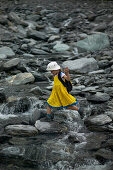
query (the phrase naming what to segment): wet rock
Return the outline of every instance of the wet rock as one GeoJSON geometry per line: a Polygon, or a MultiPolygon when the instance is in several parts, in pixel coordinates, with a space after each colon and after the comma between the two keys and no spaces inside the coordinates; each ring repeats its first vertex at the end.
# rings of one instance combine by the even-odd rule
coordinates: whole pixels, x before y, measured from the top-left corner
{"type": "Polygon", "coordinates": [[[96,150],[101,148],[102,144],[107,138],[107,136],[103,134],[99,133],[94,133],[96,134],[92,133],[89,133],[91,134],[87,135],[86,140],[87,142],[85,146],[85,149],[90,150],[96,150]]]}
{"type": "Polygon", "coordinates": [[[36,14],[30,14],[32,15],[27,15],[26,18],[28,20],[35,21],[35,22],[39,20],[40,20],[41,16],[36,14]]]}
{"type": "Polygon", "coordinates": [[[90,170],[112,170],[112,165],[86,165],[84,166],[85,165],[81,166],[75,169],[78,170],[82,170],[83,169],[84,170],[84,168],[90,170]]]}
{"type": "Polygon", "coordinates": [[[110,97],[107,93],[105,93],[97,92],[96,94],[88,96],[87,99],[89,101],[97,103],[100,103],[109,101],[110,97]]]}
{"type": "Polygon", "coordinates": [[[66,133],[67,131],[67,127],[63,126],[62,126],[58,123],[54,121],[48,122],[44,119],[42,118],[41,120],[37,120],[35,124],[35,126],[40,132],[41,133],[49,133],[47,134],[51,133],[55,134],[56,133],[60,133],[58,134],[62,133],[66,133]]]}
{"type": "Polygon", "coordinates": [[[38,86],[39,87],[34,87],[34,88],[30,90],[30,92],[38,96],[43,95],[43,93],[40,87],[38,86]]]}
{"type": "Polygon", "coordinates": [[[113,139],[109,139],[104,145],[103,143],[103,147],[109,148],[113,150],[113,139]]]}
{"type": "Polygon", "coordinates": [[[73,135],[69,135],[68,139],[70,143],[74,144],[75,143],[80,143],[79,139],[75,136],[73,135]]]}
{"type": "Polygon", "coordinates": [[[108,149],[110,150],[106,149],[102,148],[103,149],[99,149],[94,155],[99,159],[99,158],[103,158],[109,160],[113,160],[113,154],[112,150],[108,149]]]}
{"type": "Polygon", "coordinates": [[[20,85],[28,83],[34,82],[35,78],[34,77],[31,73],[20,73],[16,75],[8,78],[6,80],[9,84],[16,85],[20,85]]]}
{"type": "Polygon", "coordinates": [[[15,124],[23,124],[28,125],[29,124],[30,116],[28,115],[21,115],[23,114],[16,116],[18,115],[10,114],[9,115],[5,114],[3,115],[2,113],[0,116],[0,133],[4,134],[3,133],[4,131],[4,127],[5,127],[12,124],[12,125],[15,124]]]}
{"type": "Polygon", "coordinates": [[[91,35],[90,35],[85,39],[77,42],[76,44],[76,48],[77,47],[79,51],[88,51],[92,52],[95,51],[100,50],[102,49],[110,46],[109,40],[107,34],[101,33],[96,34],[98,33],[91,35]]]}
{"type": "Polygon", "coordinates": [[[99,126],[100,125],[104,125],[108,123],[112,122],[112,120],[109,116],[102,114],[101,115],[93,116],[91,116],[85,120],[85,123],[89,125],[98,125],[99,126]]]}
{"type": "Polygon", "coordinates": [[[30,117],[30,124],[34,125],[36,121],[40,119],[40,118],[45,116],[47,114],[47,110],[45,109],[35,109],[32,113],[30,117]]]}
{"type": "Polygon", "coordinates": [[[64,67],[68,66],[71,72],[81,73],[85,73],[97,70],[98,69],[98,65],[96,60],[93,58],[80,58],[82,59],[72,60],[71,60],[63,62],[63,67],[64,67]]]}
{"type": "Polygon", "coordinates": [[[7,70],[12,68],[18,65],[20,61],[20,59],[18,58],[13,58],[15,59],[11,59],[11,60],[6,62],[6,64],[5,62],[3,66],[5,70],[6,68],[7,70]]]}
{"type": "Polygon", "coordinates": [[[12,49],[6,46],[2,47],[0,49],[0,54],[3,54],[9,57],[11,57],[15,56],[15,54],[12,49]]]}
{"type": "Polygon", "coordinates": [[[25,97],[26,98],[21,98],[17,99],[19,98],[11,100],[10,102],[6,104],[7,105],[3,107],[5,108],[2,109],[2,114],[16,114],[25,112],[29,110],[31,104],[29,99],[25,97]]]}
{"type": "Polygon", "coordinates": [[[10,135],[13,135],[16,136],[14,135],[19,136],[33,136],[38,134],[38,130],[34,127],[29,125],[8,125],[10,126],[6,126],[5,129],[6,133],[10,135]]]}

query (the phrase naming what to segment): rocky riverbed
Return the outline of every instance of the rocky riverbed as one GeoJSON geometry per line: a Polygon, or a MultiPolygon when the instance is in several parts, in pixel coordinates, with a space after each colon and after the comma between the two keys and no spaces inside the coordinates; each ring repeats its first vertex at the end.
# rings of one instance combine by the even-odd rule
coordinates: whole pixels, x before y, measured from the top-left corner
{"type": "Polygon", "coordinates": [[[112,170],[113,164],[113,79],[113,16],[113,1],[92,1],[42,0],[17,0],[3,1],[1,0],[0,5],[0,169],[3,170],[84,170],[112,170]],[[46,101],[51,92],[53,83],[52,75],[46,71],[46,66],[51,61],[57,61],[62,68],[69,66],[71,78],[73,85],[73,89],[71,94],[77,98],[79,106],[83,108],[83,113],[81,116],[77,111],[65,110],[53,110],[54,117],[54,121],[50,122],[46,122],[44,117],[46,113],[46,101]]]}

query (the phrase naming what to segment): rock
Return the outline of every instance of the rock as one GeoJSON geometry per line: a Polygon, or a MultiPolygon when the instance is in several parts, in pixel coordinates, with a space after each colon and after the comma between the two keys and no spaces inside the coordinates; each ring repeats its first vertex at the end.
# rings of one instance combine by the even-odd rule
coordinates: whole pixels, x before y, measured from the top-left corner
{"type": "Polygon", "coordinates": [[[30,90],[30,92],[38,96],[43,95],[43,93],[40,87],[38,86],[39,87],[35,87],[30,90]]]}
{"type": "Polygon", "coordinates": [[[0,49],[0,54],[2,54],[3,56],[3,54],[9,57],[11,57],[15,56],[15,54],[12,49],[6,46],[2,47],[0,49]]]}
{"type": "Polygon", "coordinates": [[[60,37],[59,35],[53,35],[49,37],[48,42],[52,42],[61,38],[60,37]]]}
{"type": "Polygon", "coordinates": [[[96,70],[98,71],[89,72],[88,75],[93,75],[96,74],[94,75],[99,74],[104,74],[106,72],[103,70],[96,70]]]}
{"type": "Polygon", "coordinates": [[[8,23],[7,15],[0,15],[0,24],[5,25],[8,23]]]}
{"type": "Polygon", "coordinates": [[[13,135],[16,136],[14,135],[19,136],[33,136],[38,134],[38,130],[34,127],[29,125],[8,125],[10,126],[6,126],[5,129],[6,133],[12,135],[13,135]]]}
{"type": "Polygon", "coordinates": [[[19,16],[14,12],[10,12],[8,16],[9,19],[17,24],[21,24],[21,20],[19,16]]]}
{"type": "Polygon", "coordinates": [[[38,109],[36,108],[33,112],[30,117],[30,124],[34,125],[36,121],[40,119],[40,118],[45,116],[47,114],[47,110],[45,109],[38,109]]]}
{"type": "Polygon", "coordinates": [[[107,138],[107,136],[101,133],[88,133],[90,134],[86,136],[86,142],[87,140],[85,147],[85,149],[90,150],[96,150],[101,148],[102,144],[107,138]]]}
{"type": "Polygon", "coordinates": [[[34,82],[35,78],[34,77],[31,73],[20,73],[16,75],[8,78],[6,80],[9,84],[16,85],[20,85],[28,83],[34,82]]]}
{"type": "Polygon", "coordinates": [[[90,86],[92,87],[87,87],[83,89],[82,88],[82,92],[91,92],[95,91],[96,94],[96,89],[100,88],[98,87],[100,86],[90,86]]]}
{"type": "Polygon", "coordinates": [[[106,23],[105,23],[100,24],[99,22],[98,26],[94,27],[93,30],[94,31],[100,32],[104,32],[105,31],[107,27],[106,23]]]}
{"type": "Polygon", "coordinates": [[[67,132],[67,127],[64,127],[62,126],[58,123],[54,121],[48,122],[46,122],[46,120],[42,118],[42,119],[36,121],[35,126],[41,133],[54,133],[52,134],[58,133],[58,134],[67,132]]]}
{"type": "Polygon", "coordinates": [[[27,32],[27,36],[30,38],[37,40],[45,40],[46,42],[47,38],[46,34],[38,31],[32,30],[31,32],[31,30],[27,32]]]}
{"type": "Polygon", "coordinates": [[[104,69],[110,65],[109,61],[107,60],[102,60],[98,62],[99,68],[104,69]]]}
{"type": "Polygon", "coordinates": [[[22,98],[17,99],[19,98],[15,99],[13,98],[11,101],[6,104],[7,105],[3,107],[5,108],[2,109],[2,114],[15,114],[22,113],[28,111],[31,105],[30,100],[26,97],[22,98]]]}
{"type": "Polygon", "coordinates": [[[89,125],[98,125],[96,126],[104,125],[108,123],[112,122],[112,119],[108,116],[104,114],[100,114],[102,115],[92,116],[91,116],[85,120],[85,123],[89,125]]]}
{"type": "Polygon", "coordinates": [[[69,50],[71,48],[67,45],[59,42],[52,48],[56,51],[59,52],[63,52],[69,50]]]}
{"type": "Polygon", "coordinates": [[[88,16],[88,20],[90,21],[94,21],[96,17],[96,14],[92,13],[91,12],[88,16]]]}
{"type": "Polygon", "coordinates": [[[13,58],[15,59],[11,59],[11,60],[6,62],[6,63],[3,64],[4,69],[10,69],[16,66],[20,63],[20,59],[18,58],[13,58]]]}
{"type": "Polygon", "coordinates": [[[78,48],[79,52],[85,51],[83,52],[88,51],[92,52],[95,51],[100,50],[104,48],[106,48],[110,46],[109,40],[107,34],[101,33],[97,33],[92,35],[86,36],[88,37],[83,40],[81,40],[76,43],[76,47],[78,48]]]}
{"type": "Polygon", "coordinates": [[[0,59],[6,59],[7,57],[7,55],[5,54],[0,54],[0,59]]]}
{"type": "Polygon", "coordinates": [[[113,160],[113,154],[112,150],[110,150],[102,148],[103,149],[99,149],[96,153],[93,154],[98,158],[99,156],[99,158],[103,158],[109,160],[113,160]]]}
{"type": "Polygon", "coordinates": [[[39,55],[47,55],[49,53],[45,51],[40,49],[32,48],[31,51],[32,54],[39,55]]]}
{"type": "Polygon", "coordinates": [[[76,73],[86,73],[97,70],[98,69],[98,65],[96,60],[93,58],[80,58],[82,59],[72,60],[71,60],[63,62],[63,67],[69,67],[70,71],[76,73]]]}
{"type": "Polygon", "coordinates": [[[89,101],[97,103],[100,103],[104,102],[109,101],[110,97],[107,93],[105,93],[97,92],[96,94],[88,96],[87,99],[89,101]]]}

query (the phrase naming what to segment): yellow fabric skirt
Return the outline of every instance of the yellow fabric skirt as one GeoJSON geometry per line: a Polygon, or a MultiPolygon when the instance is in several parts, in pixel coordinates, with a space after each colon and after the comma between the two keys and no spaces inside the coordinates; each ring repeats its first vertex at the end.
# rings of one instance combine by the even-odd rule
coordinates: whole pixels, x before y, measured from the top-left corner
{"type": "Polygon", "coordinates": [[[75,98],[70,94],[68,93],[66,87],[64,87],[64,86],[60,81],[58,78],[58,75],[54,77],[54,82],[53,89],[49,98],[47,101],[47,104],[52,108],[56,108],[60,109],[61,108],[65,108],[70,106],[75,105],[78,103],[76,98],[75,98]]]}

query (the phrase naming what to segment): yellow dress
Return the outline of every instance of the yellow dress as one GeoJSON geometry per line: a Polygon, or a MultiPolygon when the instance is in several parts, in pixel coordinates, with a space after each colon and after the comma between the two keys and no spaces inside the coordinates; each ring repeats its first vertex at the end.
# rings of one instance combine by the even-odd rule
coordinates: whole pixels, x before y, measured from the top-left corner
{"type": "Polygon", "coordinates": [[[60,81],[58,78],[58,76],[57,74],[54,78],[54,82],[52,91],[50,96],[48,100],[47,99],[47,103],[51,108],[55,108],[59,109],[64,108],[74,105],[76,105],[78,103],[76,98],[75,98],[70,94],[68,93],[66,87],[64,87],[64,86],[60,81]]]}

